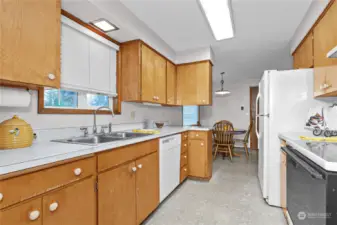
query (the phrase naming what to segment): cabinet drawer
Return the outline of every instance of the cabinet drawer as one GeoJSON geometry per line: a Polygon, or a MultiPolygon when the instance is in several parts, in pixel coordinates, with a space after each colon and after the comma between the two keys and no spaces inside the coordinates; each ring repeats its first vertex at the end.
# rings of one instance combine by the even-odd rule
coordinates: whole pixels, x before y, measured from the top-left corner
{"type": "Polygon", "coordinates": [[[187,178],[188,174],[188,168],[189,167],[185,166],[181,168],[180,171],[180,182],[182,182],[187,178]]]}
{"type": "Polygon", "coordinates": [[[182,142],[181,145],[181,154],[187,152],[188,148],[188,140],[186,140],[182,142]]]}
{"type": "Polygon", "coordinates": [[[181,153],[180,167],[186,166],[187,165],[188,159],[187,152],[186,152],[182,154],[181,153]]]}
{"type": "Polygon", "coordinates": [[[8,225],[42,225],[42,205],[41,198],[39,198],[19,205],[6,210],[0,211],[0,218],[1,224],[8,225]]]}
{"type": "Polygon", "coordinates": [[[182,142],[188,140],[188,132],[184,132],[181,134],[182,142]]]}
{"type": "Polygon", "coordinates": [[[102,153],[98,155],[98,172],[103,171],[117,166],[126,162],[134,160],[142,156],[158,151],[159,146],[158,139],[154,140],[153,140],[123,147],[106,152],[102,153]]]}
{"type": "Polygon", "coordinates": [[[46,169],[28,174],[0,181],[0,192],[3,197],[0,203],[0,208],[3,208],[24,200],[41,194],[51,190],[70,183],[92,175],[95,173],[95,157],[84,159],[63,165],[46,169]]]}
{"type": "Polygon", "coordinates": [[[203,140],[207,138],[207,132],[197,131],[189,131],[189,133],[188,138],[191,139],[203,140]]]}

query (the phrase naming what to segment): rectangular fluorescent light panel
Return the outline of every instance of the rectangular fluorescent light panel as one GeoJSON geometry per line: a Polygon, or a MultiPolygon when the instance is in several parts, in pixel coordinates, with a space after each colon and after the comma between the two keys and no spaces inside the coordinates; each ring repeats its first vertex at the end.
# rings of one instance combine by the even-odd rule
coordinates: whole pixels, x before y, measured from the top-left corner
{"type": "Polygon", "coordinates": [[[99,29],[104,32],[108,32],[116,30],[118,30],[118,28],[117,27],[106,20],[104,19],[100,19],[92,22],[90,23],[92,24],[99,29]]]}
{"type": "Polygon", "coordinates": [[[231,16],[230,8],[228,0],[200,0],[201,5],[210,25],[216,40],[221,40],[230,38],[234,37],[233,26],[231,16]]]}

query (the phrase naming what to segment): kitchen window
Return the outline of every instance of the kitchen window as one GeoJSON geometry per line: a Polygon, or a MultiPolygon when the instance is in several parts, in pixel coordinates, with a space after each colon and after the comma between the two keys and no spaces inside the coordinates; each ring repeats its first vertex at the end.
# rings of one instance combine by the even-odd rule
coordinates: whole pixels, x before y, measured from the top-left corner
{"type": "MultiPolygon", "coordinates": [[[[106,95],[96,94],[81,92],[72,91],[63,89],[41,88],[39,91],[39,113],[42,114],[92,114],[94,110],[99,107],[104,106],[112,108],[113,105],[115,115],[116,114],[120,114],[120,105],[117,97],[113,98],[106,95]]],[[[107,110],[101,110],[98,114],[110,114],[111,112],[107,110]]]]}
{"type": "Polygon", "coordinates": [[[199,106],[183,106],[183,126],[187,126],[198,125],[200,120],[199,106]]]}
{"type": "Polygon", "coordinates": [[[97,94],[80,93],[72,91],[69,91],[61,89],[47,89],[47,87],[44,91],[44,107],[49,108],[62,108],[85,109],[94,109],[98,107],[105,106],[110,107],[112,104],[112,100],[109,96],[97,94]]]}

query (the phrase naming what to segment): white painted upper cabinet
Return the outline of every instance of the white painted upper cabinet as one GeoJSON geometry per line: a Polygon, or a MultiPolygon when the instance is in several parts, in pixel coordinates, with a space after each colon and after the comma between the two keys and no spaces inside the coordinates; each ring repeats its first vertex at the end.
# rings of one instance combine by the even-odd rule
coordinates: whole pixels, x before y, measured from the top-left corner
{"type": "Polygon", "coordinates": [[[65,17],[62,17],[61,38],[61,88],[72,90],[103,94],[111,96],[116,96],[116,80],[117,52],[120,48],[118,46],[93,32],[85,28],[73,21],[65,17]]]}

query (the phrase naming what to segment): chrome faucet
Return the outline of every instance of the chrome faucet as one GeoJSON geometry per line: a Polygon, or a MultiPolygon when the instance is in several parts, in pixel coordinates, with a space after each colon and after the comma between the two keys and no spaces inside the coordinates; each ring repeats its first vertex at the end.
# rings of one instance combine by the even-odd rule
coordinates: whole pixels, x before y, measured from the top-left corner
{"type": "Polygon", "coordinates": [[[107,109],[111,111],[112,117],[114,117],[114,113],[113,110],[108,107],[104,106],[97,108],[94,112],[94,121],[93,130],[93,134],[97,134],[97,130],[96,117],[97,111],[101,110],[102,109],[107,109]]]}

